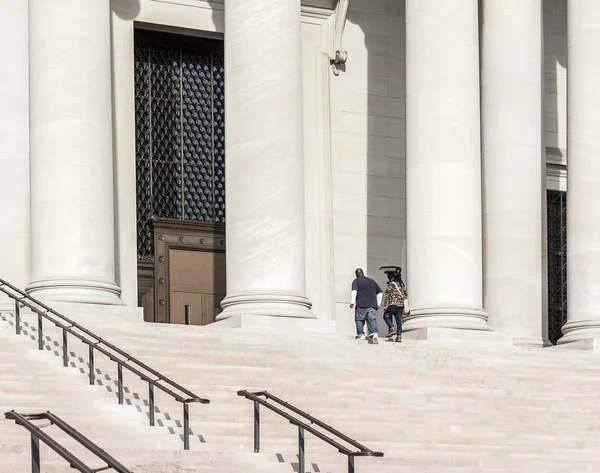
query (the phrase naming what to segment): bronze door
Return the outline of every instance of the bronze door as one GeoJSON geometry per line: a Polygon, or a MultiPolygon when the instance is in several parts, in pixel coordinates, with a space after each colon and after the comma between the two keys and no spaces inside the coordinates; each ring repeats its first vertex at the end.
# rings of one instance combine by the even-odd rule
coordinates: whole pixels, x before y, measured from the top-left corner
{"type": "Polygon", "coordinates": [[[205,325],[213,322],[220,310],[220,304],[226,293],[225,254],[206,251],[174,249],[169,249],[170,296],[170,322],[180,324],[205,325]],[[188,315],[186,321],[186,306],[188,306],[188,315]]]}

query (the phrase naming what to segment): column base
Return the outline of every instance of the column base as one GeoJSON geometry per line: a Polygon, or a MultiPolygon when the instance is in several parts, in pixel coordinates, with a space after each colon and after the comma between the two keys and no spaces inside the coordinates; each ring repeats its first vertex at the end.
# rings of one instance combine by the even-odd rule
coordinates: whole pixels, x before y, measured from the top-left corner
{"type": "Polygon", "coordinates": [[[120,298],[121,289],[115,284],[99,281],[68,279],[62,280],[46,280],[33,282],[26,287],[26,292],[33,297],[43,302],[48,301],[70,302],[90,304],[111,305],[116,305],[121,306],[125,305],[120,298]]]}
{"type": "Polygon", "coordinates": [[[421,340],[433,342],[459,343],[468,346],[480,344],[487,346],[491,344],[495,347],[513,347],[513,339],[508,335],[503,333],[481,330],[470,330],[451,328],[429,327],[406,331],[403,328],[402,338],[408,340],[421,340]]]}
{"type": "Polygon", "coordinates": [[[258,316],[280,318],[316,319],[316,316],[310,312],[311,304],[307,298],[302,296],[279,294],[274,295],[268,294],[245,294],[247,295],[228,296],[220,303],[224,311],[217,316],[216,321],[221,321],[229,318],[249,315],[258,316]]]}
{"type": "Polygon", "coordinates": [[[562,327],[563,337],[558,340],[558,345],[570,344],[576,342],[582,342],[593,345],[595,340],[600,340],[600,320],[589,320],[585,321],[578,321],[568,322],[562,327]]]}
{"type": "Polygon", "coordinates": [[[436,328],[461,329],[465,330],[486,331],[492,331],[487,322],[488,317],[486,311],[473,309],[436,308],[434,309],[419,309],[411,311],[411,314],[405,317],[403,325],[403,331],[409,331],[421,329],[436,328]]]}
{"type": "Polygon", "coordinates": [[[513,341],[515,346],[527,348],[543,348],[548,347],[552,345],[549,340],[541,338],[527,337],[513,337],[513,341]]]}
{"type": "Polygon", "coordinates": [[[600,337],[596,338],[590,338],[569,342],[562,342],[559,340],[558,344],[551,349],[566,350],[597,351],[600,351],[600,337]]]}

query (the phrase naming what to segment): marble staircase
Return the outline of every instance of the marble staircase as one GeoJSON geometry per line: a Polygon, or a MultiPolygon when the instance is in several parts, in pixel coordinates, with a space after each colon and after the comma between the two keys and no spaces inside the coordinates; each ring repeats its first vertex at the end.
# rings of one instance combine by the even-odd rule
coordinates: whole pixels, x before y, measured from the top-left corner
{"type": "MultiPolygon", "coordinates": [[[[0,317],[0,408],[26,411],[53,410],[135,472],[294,472],[297,467],[297,428],[270,412],[261,410],[261,454],[253,452],[253,404],[235,394],[240,389],[270,391],[305,410],[372,449],[385,452],[384,458],[356,458],[356,471],[365,473],[426,472],[438,473],[489,472],[596,472],[600,465],[600,359],[596,353],[556,349],[527,349],[498,345],[470,347],[413,341],[375,345],[330,335],[251,333],[221,328],[146,324],[132,314],[70,312],[66,304],[63,313],[200,395],[211,399],[211,405],[191,405],[190,422],[193,433],[189,451],[182,451],[181,405],[159,393],[155,394],[157,427],[148,427],[147,384],[125,372],[125,405],[116,403],[116,365],[100,356],[96,357],[96,386],[87,383],[87,347],[71,339],[69,368],[62,368],[61,332],[44,324],[45,350],[37,351],[36,318],[23,311],[23,335],[15,336],[13,315],[5,311],[0,317]]],[[[10,421],[0,421],[0,472],[28,471],[29,441],[27,432],[10,421]]],[[[307,472],[346,473],[347,459],[325,443],[306,434],[307,472]]],[[[43,449],[43,471],[68,471],[65,463],[43,449]]]]}

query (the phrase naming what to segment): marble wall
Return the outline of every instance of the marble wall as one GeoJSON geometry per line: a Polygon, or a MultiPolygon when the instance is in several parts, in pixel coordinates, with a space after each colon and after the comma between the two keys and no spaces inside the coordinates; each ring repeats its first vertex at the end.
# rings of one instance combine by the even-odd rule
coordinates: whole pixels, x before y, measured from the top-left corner
{"type": "Polygon", "coordinates": [[[548,172],[547,184],[548,189],[566,191],[567,128],[567,29],[566,0],[543,0],[544,51],[545,61],[544,73],[545,93],[543,109],[545,128],[545,142],[547,154],[548,172]]]}
{"type": "MultiPolygon", "coordinates": [[[[28,1],[0,0],[0,48],[2,55],[3,64],[0,68],[0,254],[0,277],[22,288],[30,281],[30,272],[29,165],[29,150],[28,29],[28,1]]],[[[0,305],[8,301],[0,296],[0,305]]]]}
{"type": "MultiPolygon", "coordinates": [[[[354,330],[353,311],[348,307],[351,283],[354,277],[354,268],[361,267],[383,287],[386,277],[377,269],[383,265],[393,264],[405,266],[406,259],[405,250],[405,109],[404,0],[352,0],[344,37],[344,47],[348,52],[346,71],[331,79],[331,107],[333,187],[336,319],[339,331],[349,332],[354,330]]],[[[380,329],[385,331],[385,325],[380,321],[380,329]]]]}

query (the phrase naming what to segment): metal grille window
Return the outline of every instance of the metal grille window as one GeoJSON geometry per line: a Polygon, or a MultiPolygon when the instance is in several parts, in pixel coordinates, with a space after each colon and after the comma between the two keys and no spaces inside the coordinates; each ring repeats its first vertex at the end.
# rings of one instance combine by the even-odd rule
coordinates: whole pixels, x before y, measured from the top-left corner
{"type": "Polygon", "coordinates": [[[152,216],[185,220],[225,223],[224,79],[223,43],[219,41],[142,31],[137,31],[135,45],[136,164],[137,172],[137,236],[138,260],[153,260],[153,241],[149,223],[152,216]]]}
{"type": "Polygon", "coordinates": [[[548,267],[548,338],[554,345],[562,335],[561,329],[567,320],[567,229],[567,197],[565,192],[553,191],[547,191],[547,221],[548,267]]]}

